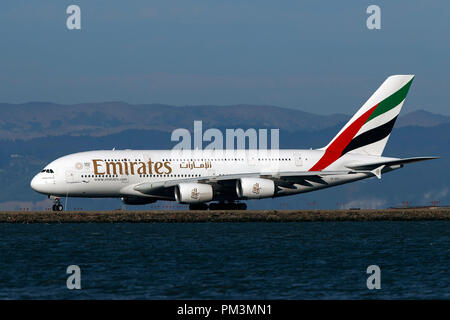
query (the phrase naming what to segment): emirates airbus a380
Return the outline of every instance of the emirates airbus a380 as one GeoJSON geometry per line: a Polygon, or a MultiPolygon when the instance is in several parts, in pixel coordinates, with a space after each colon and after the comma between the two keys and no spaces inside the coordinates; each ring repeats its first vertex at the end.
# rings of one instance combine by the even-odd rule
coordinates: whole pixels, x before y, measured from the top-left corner
{"type": "Polygon", "coordinates": [[[190,209],[246,209],[246,204],[242,200],[278,197],[313,191],[376,176],[380,179],[384,173],[401,168],[404,164],[436,158],[434,157],[395,158],[381,156],[414,77],[413,75],[395,75],[389,77],[356,113],[326,147],[314,150],[141,150],[104,150],[81,152],[61,157],[50,163],[31,180],[31,187],[36,191],[47,195],[54,200],[53,210],[60,211],[64,209],[58,197],[112,197],[121,198],[124,203],[134,205],[153,203],[158,200],[175,201],[184,204],[189,204],[190,209]]]}

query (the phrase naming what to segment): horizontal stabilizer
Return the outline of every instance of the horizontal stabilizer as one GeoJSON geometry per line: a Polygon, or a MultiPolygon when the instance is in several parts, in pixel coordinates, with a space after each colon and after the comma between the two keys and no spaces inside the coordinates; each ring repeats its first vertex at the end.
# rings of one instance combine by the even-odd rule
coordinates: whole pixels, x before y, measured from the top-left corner
{"type": "Polygon", "coordinates": [[[411,157],[413,158],[398,159],[394,160],[382,161],[366,163],[358,163],[350,164],[346,165],[347,168],[355,170],[367,170],[371,171],[383,166],[403,165],[404,164],[422,161],[436,159],[439,157],[411,157]]]}

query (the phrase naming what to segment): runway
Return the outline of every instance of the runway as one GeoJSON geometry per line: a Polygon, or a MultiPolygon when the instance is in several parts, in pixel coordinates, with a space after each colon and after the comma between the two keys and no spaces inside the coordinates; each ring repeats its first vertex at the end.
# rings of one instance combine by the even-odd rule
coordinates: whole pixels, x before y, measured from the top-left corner
{"type": "Polygon", "coordinates": [[[159,210],[145,211],[65,211],[61,212],[43,211],[0,211],[0,223],[123,223],[127,222],[134,223],[156,223],[160,222],[169,223],[220,222],[303,222],[326,221],[409,221],[432,220],[450,220],[450,207],[435,207],[429,208],[388,209],[370,210],[268,210],[224,211],[220,210],[212,211],[159,210]]]}

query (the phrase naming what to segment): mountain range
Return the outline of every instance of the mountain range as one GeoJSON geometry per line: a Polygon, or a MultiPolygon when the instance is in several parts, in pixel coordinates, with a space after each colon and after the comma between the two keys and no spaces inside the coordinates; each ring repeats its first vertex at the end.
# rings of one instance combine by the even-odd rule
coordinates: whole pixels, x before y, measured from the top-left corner
{"type": "MultiPolygon", "coordinates": [[[[30,139],[39,137],[65,135],[77,135],[104,136],[132,129],[170,132],[177,128],[192,128],[194,120],[202,120],[205,127],[248,128],[278,128],[286,132],[305,131],[316,131],[336,126],[348,120],[350,115],[341,114],[319,115],[298,110],[271,106],[243,105],[219,106],[185,106],[181,107],[158,104],[132,105],[121,102],[90,103],[65,105],[43,102],[31,102],[20,104],[12,104],[0,103],[0,140],[23,139],[30,139]]],[[[450,116],[435,114],[423,110],[419,110],[399,116],[397,127],[411,126],[430,127],[450,122],[450,116]]]]}

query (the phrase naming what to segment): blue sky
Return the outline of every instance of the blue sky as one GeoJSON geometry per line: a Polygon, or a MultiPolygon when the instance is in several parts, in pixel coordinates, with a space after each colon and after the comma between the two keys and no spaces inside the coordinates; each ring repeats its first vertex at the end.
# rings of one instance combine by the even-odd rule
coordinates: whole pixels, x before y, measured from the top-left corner
{"type": "Polygon", "coordinates": [[[3,1],[0,16],[0,102],[49,101],[63,103],[122,101],[133,103],[160,103],[176,105],[200,105],[258,104],[284,106],[321,114],[338,113],[352,114],[389,74],[414,73],[416,77],[405,106],[408,111],[420,109],[449,115],[450,82],[448,73],[450,69],[450,4],[449,0],[435,1],[280,1],[210,0],[136,1],[93,0],[85,1],[32,1],[3,1]],[[81,30],[67,30],[66,25],[66,7],[74,3],[81,7],[81,30]],[[372,3],[381,7],[381,30],[368,30],[366,26],[366,9],[372,3]]]}

